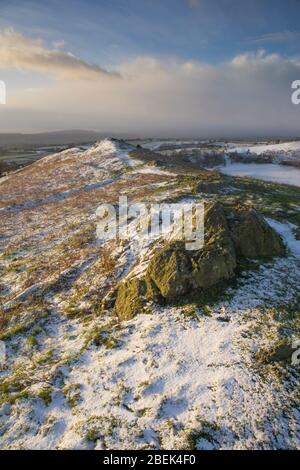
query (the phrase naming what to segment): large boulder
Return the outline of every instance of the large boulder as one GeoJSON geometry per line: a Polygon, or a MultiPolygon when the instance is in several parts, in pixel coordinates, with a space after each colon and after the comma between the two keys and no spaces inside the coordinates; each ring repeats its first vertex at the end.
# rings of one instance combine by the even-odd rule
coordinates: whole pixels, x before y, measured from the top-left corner
{"type": "Polygon", "coordinates": [[[151,260],[147,269],[147,275],[154,283],[158,289],[162,297],[171,300],[187,293],[190,287],[190,279],[193,268],[187,250],[184,249],[183,243],[176,242],[166,246],[157,252],[151,260]]]}
{"type": "Polygon", "coordinates": [[[160,250],[155,254],[150,262],[147,270],[147,274],[157,287],[162,297],[168,300],[174,299],[198,288],[205,289],[217,284],[221,280],[228,279],[234,276],[234,270],[236,266],[236,258],[233,244],[231,239],[228,225],[223,207],[219,204],[212,204],[206,209],[204,221],[205,225],[205,240],[204,247],[200,250],[186,250],[184,242],[173,242],[160,250]]]}
{"type": "Polygon", "coordinates": [[[115,310],[120,319],[127,320],[131,318],[143,310],[143,306],[145,301],[146,288],[146,284],[143,278],[133,277],[126,280],[126,282],[120,283],[119,287],[117,291],[117,295],[115,303],[115,310]]]}
{"type": "Polygon", "coordinates": [[[160,301],[173,301],[183,297],[192,291],[200,293],[223,281],[234,277],[237,264],[237,259],[241,257],[260,258],[282,255],[284,251],[284,246],[280,237],[254,210],[241,208],[234,210],[225,210],[221,204],[214,203],[207,206],[205,210],[204,221],[205,235],[203,248],[199,250],[187,250],[183,241],[172,241],[156,250],[142,272],[131,272],[117,287],[114,304],[116,312],[120,319],[128,320],[140,312],[145,311],[145,306],[149,300],[160,301]]]}
{"type": "Polygon", "coordinates": [[[159,292],[156,287],[148,276],[139,274],[140,275],[130,275],[123,280],[119,285],[117,289],[113,294],[115,311],[118,317],[122,320],[129,320],[139,313],[142,313],[146,311],[145,305],[146,306],[148,300],[156,301],[160,300],[159,292]]]}
{"type": "Polygon", "coordinates": [[[285,248],[281,238],[264,220],[255,210],[240,208],[235,210],[229,219],[230,231],[233,242],[238,256],[249,258],[269,258],[275,256],[279,256],[284,254],[285,248]]]}

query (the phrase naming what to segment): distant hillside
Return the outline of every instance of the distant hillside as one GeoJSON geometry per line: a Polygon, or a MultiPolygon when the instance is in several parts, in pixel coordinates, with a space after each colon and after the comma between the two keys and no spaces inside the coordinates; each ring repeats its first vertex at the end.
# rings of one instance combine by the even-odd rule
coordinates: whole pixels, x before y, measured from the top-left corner
{"type": "Polygon", "coordinates": [[[29,134],[15,133],[0,133],[0,149],[9,148],[31,148],[52,145],[64,145],[86,143],[102,139],[107,136],[107,133],[93,131],[77,130],[72,130],[68,131],[60,131],[29,134]]]}

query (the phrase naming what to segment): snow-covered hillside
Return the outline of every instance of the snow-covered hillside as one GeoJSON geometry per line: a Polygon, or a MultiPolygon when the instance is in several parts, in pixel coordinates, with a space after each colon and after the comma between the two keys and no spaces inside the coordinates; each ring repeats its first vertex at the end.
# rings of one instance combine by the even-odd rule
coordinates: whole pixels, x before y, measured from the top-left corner
{"type": "Polygon", "coordinates": [[[299,418],[299,369],[292,365],[285,348],[300,336],[299,314],[300,270],[300,190],[261,182],[251,186],[248,180],[236,179],[203,170],[179,169],[138,160],[129,153],[133,148],[125,143],[107,139],[86,150],[72,149],[47,157],[1,180],[0,295],[0,338],[6,345],[6,362],[0,374],[0,448],[6,449],[300,449],[299,418]],[[166,201],[196,200],[210,202],[220,201],[227,207],[243,204],[263,213],[271,226],[284,237],[288,250],[285,256],[266,261],[243,261],[236,279],[208,294],[202,302],[189,300],[173,305],[148,304],[147,310],[128,321],[120,321],[111,307],[102,308],[102,301],[115,285],[134,267],[138,270],[152,244],[141,249],[134,237],[126,241],[117,239],[103,245],[96,237],[96,210],[100,203],[117,203],[120,195],[126,195],[134,202],[156,203],[166,201]]]}
{"type": "Polygon", "coordinates": [[[249,152],[257,155],[260,155],[264,153],[272,153],[278,156],[294,155],[299,156],[300,154],[300,141],[296,141],[292,142],[287,142],[275,144],[271,144],[255,145],[249,146],[245,145],[241,146],[232,144],[229,146],[229,150],[238,152],[239,153],[245,153],[249,152]]]}

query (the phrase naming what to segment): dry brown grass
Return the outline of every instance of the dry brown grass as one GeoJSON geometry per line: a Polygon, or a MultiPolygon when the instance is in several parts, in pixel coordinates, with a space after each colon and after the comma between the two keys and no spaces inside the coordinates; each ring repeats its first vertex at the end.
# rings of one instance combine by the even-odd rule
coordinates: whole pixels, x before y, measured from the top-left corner
{"type": "Polygon", "coordinates": [[[57,244],[52,252],[46,254],[33,260],[33,264],[28,268],[27,277],[23,285],[25,289],[38,282],[46,280],[51,277],[58,275],[64,271],[71,268],[81,260],[83,260],[96,249],[92,247],[95,239],[95,228],[92,226],[88,226],[82,230],[67,239],[61,243],[57,244]]]}
{"type": "Polygon", "coordinates": [[[111,249],[109,247],[103,246],[100,250],[101,267],[105,273],[106,274],[112,273],[114,270],[116,266],[116,260],[112,255],[111,249]]]}
{"type": "Polygon", "coordinates": [[[5,329],[8,323],[8,319],[5,313],[1,300],[0,301],[0,333],[2,333],[5,329]]]}

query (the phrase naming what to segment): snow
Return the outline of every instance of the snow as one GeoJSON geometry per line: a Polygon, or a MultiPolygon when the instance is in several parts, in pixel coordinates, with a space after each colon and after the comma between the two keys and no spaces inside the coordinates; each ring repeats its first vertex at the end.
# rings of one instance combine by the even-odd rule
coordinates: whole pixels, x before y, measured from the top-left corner
{"type": "MultiPolygon", "coordinates": [[[[299,412],[294,404],[293,388],[299,384],[297,372],[286,367],[284,380],[279,379],[279,370],[259,369],[252,356],[263,346],[269,346],[281,326],[278,319],[272,317],[272,308],[278,311],[294,302],[300,279],[300,242],[294,236],[294,225],[267,218],[268,223],[281,234],[290,250],[287,256],[261,265],[256,271],[243,273],[235,285],[227,289],[224,299],[205,309],[194,306],[165,306],[149,305],[149,314],[139,315],[130,321],[118,323],[110,310],[102,314],[83,314],[71,319],[63,313],[74,290],[75,280],[92,268],[92,277],[78,287],[95,288],[98,295],[103,277],[102,266],[97,264],[98,247],[94,245],[59,274],[59,280],[67,272],[71,273],[70,283],[62,292],[47,294],[49,313],[43,317],[39,307],[35,318],[26,303],[20,319],[29,318],[28,330],[17,334],[6,340],[7,354],[6,368],[0,372],[1,380],[14,377],[17,382],[27,379],[29,396],[0,406],[0,448],[45,449],[180,449],[189,447],[189,436],[197,434],[197,449],[300,449],[299,412]],[[46,385],[51,385],[51,403],[46,403],[36,395],[46,385]],[[39,345],[32,350],[26,342],[37,326],[41,329],[35,336],[39,345]],[[68,391],[72,385],[79,397],[71,406],[68,400],[68,391]],[[53,351],[49,362],[39,363],[39,358],[48,351],[53,351]],[[99,331],[112,342],[96,341],[99,331]]],[[[38,181],[40,205],[31,206],[30,217],[23,219],[21,209],[10,216],[3,210],[3,234],[31,259],[37,252],[53,261],[59,254],[66,258],[74,253],[65,251],[71,236],[80,233],[80,226],[68,233],[64,223],[91,222],[96,206],[116,182],[133,191],[142,188],[137,196],[144,197],[144,188],[166,181],[161,177],[175,174],[156,167],[137,167],[128,154],[130,147],[111,140],[105,140],[86,150],[63,153],[36,164],[37,174],[42,166],[67,161],[64,177],[70,184],[65,189],[62,181],[53,180],[47,189],[51,194],[42,193],[45,185],[38,181]],[[61,253],[55,250],[57,241],[46,237],[51,230],[65,246],[61,253]],[[103,189],[83,207],[83,196],[103,189]],[[68,199],[80,194],[79,201],[67,208],[68,199]],[[51,205],[45,209],[42,203],[50,201],[51,205]]],[[[129,229],[133,235],[127,244],[109,247],[110,253],[116,257],[118,269],[115,276],[124,276],[135,263],[135,275],[140,274],[152,250],[151,239],[138,239],[133,220],[129,229]]],[[[0,282],[8,288],[8,301],[26,297],[54,278],[39,276],[35,284],[23,289],[21,271],[19,275],[13,272],[3,275],[0,282]]],[[[23,184],[18,209],[34,200],[31,192],[35,182],[30,176],[27,189],[23,184]]],[[[15,204],[7,199],[5,209],[15,204]]],[[[188,197],[181,202],[192,202],[188,197]]],[[[80,297],[83,305],[88,300],[80,297]]],[[[27,262],[25,255],[20,261],[27,262]]]]}
{"type": "Polygon", "coordinates": [[[237,146],[231,144],[230,149],[239,153],[245,153],[250,152],[259,155],[263,153],[270,152],[277,154],[293,153],[295,152],[300,153],[300,141],[295,141],[293,142],[287,142],[276,144],[268,144],[248,146],[237,146]]]}
{"type": "MultiPolygon", "coordinates": [[[[186,435],[190,432],[208,428],[211,437],[198,440],[198,448],[233,449],[300,448],[299,435],[297,431],[297,415],[288,415],[279,404],[289,399],[282,385],[262,379],[251,366],[251,351],[257,348],[257,338],[249,336],[249,330],[261,315],[260,306],[268,305],[285,275],[284,270],[288,267],[290,274],[290,283],[295,282],[300,272],[299,267],[284,259],[271,266],[264,267],[250,279],[241,284],[232,299],[214,307],[210,318],[199,312],[194,320],[186,319],[180,307],[153,308],[153,314],[139,316],[123,324],[113,332],[117,345],[112,349],[94,347],[83,353],[68,366],[60,369],[65,385],[80,384],[80,401],[74,409],[67,405],[60,389],[54,390],[52,403],[47,407],[38,400],[16,404],[7,416],[6,411],[1,418],[6,430],[2,438],[2,446],[7,447],[20,445],[24,448],[39,449],[59,448],[65,449],[114,448],[123,449],[138,448],[153,448],[176,449],[186,445],[186,435]],[[97,428],[97,440],[91,443],[86,437],[89,430],[97,428]],[[29,429],[25,434],[22,430],[23,425],[29,429]],[[225,314],[227,321],[221,321],[225,314]]],[[[56,349],[73,352],[81,348],[83,336],[82,326],[77,322],[63,322],[57,318],[48,325],[48,347],[54,344],[56,349]]],[[[289,301],[290,292],[286,288],[284,293],[277,294],[279,302],[289,301]]],[[[90,331],[95,331],[97,319],[89,324],[90,331]]]]}
{"type": "Polygon", "coordinates": [[[296,257],[297,255],[300,259],[300,240],[297,240],[294,235],[293,232],[297,227],[297,226],[293,224],[288,222],[284,223],[268,218],[266,219],[270,226],[273,228],[281,235],[285,242],[287,246],[296,257]]]}
{"type": "Polygon", "coordinates": [[[300,169],[296,168],[277,164],[251,163],[230,163],[225,166],[219,167],[218,168],[222,173],[233,176],[245,176],[259,179],[269,181],[292,185],[300,187],[300,169]]]}
{"type": "Polygon", "coordinates": [[[153,174],[171,176],[176,176],[176,173],[174,173],[164,170],[160,169],[156,167],[144,167],[134,172],[134,173],[147,174],[153,174]]]}

